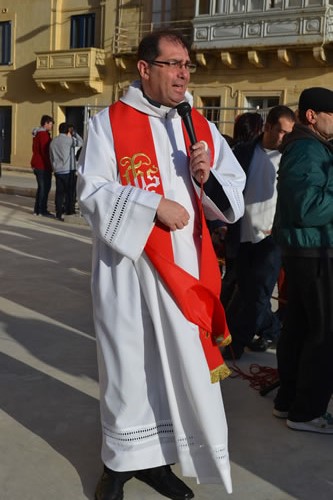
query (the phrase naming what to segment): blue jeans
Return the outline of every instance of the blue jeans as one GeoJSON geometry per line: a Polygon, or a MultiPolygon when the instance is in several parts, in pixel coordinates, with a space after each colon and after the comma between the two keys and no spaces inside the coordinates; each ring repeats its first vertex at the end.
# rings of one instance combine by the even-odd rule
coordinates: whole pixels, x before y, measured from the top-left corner
{"type": "Polygon", "coordinates": [[[263,240],[256,244],[250,243],[241,243],[236,260],[236,270],[238,290],[237,297],[234,298],[234,304],[229,307],[227,313],[228,324],[233,338],[233,345],[239,347],[240,350],[250,343],[255,334],[271,340],[278,339],[280,332],[280,322],[276,315],[272,312],[271,305],[271,298],[274,287],[277,281],[281,265],[281,256],[279,248],[270,235],[263,240]]]}
{"type": "Polygon", "coordinates": [[[63,212],[64,213],[68,214],[70,210],[70,200],[71,202],[70,193],[70,177],[71,179],[70,173],[60,174],[62,173],[55,173],[56,185],[56,193],[55,197],[56,213],[56,217],[58,218],[62,217],[63,212]]]}
{"type": "Polygon", "coordinates": [[[33,170],[36,177],[37,183],[37,188],[35,201],[34,212],[37,214],[45,214],[48,210],[47,205],[49,192],[51,188],[52,177],[52,173],[48,171],[43,170],[34,168],[33,170]]]}

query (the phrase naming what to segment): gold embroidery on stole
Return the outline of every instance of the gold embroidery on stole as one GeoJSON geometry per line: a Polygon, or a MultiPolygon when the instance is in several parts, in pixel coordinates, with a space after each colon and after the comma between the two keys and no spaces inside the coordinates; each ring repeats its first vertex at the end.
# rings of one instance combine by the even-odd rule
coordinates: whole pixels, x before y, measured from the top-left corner
{"type": "Polygon", "coordinates": [[[158,166],[152,165],[152,161],[149,156],[144,153],[137,153],[131,156],[125,156],[120,159],[120,166],[125,168],[125,172],[122,176],[128,185],[133,185],[139,188],[150,191],[155,191],[156,187],[160,185],[159,172],[158,166]]]}

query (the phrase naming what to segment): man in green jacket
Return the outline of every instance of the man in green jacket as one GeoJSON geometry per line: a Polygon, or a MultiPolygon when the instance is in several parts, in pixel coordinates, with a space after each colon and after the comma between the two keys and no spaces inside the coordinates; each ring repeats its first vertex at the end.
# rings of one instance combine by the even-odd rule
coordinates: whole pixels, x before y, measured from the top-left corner
{"type": "Polygon", "coordinates": [[[289,428],[296,430],[333,434],[333,418],[327,411],[333,388],[333,145],[330,141],[333,137],[333,90],[317,87],[303,90],[299,98],[298,115],[299,121],[283,143],[277,186],[278,196],[273,232],[274,238],[281,247],[287,283],[287,312],[277,349],[278,366],[280,385],[273,412],[276,417],[285,418],[289,428]]]}

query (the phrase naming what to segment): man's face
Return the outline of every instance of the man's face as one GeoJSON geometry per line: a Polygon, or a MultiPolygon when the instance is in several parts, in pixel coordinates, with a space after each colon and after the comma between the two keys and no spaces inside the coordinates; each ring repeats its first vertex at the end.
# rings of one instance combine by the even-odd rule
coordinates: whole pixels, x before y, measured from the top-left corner
{"type": "Polygon", "coordinates": [[[53,127],[53,122],[51,121],[52,122],[47,122],[44,124],[44,128],[48,131],[51,131],[53,127]]]}
{"type": "Polygon", "coordinates": [[[333,136],[333,113],[331,112],[318,112],[314,114],[315,118],[315,123],[312,125],[315,132],[316,132],[326,139],[331,139],[333,136]]]}
{"type": "Polygon", "coordinates": [[[294,126],[294,122],[288,118],[281,116],[276,124],[272,125],[268,123],[265,124],[263,140],[262,142],[264,147],[268,149],[278,149],[281,144],[283,139],[286,134],[291,132],[294,126]]]}
{"type": "Polygon", "coordinates": [[[155,64],[149,64],[148,62],[141,60],[138,63],[138,68],[141,78],[143,90],[146,95],[153,100],[161,104],[169,107],[173,107],[184,100],[185,94],[190,78],[189,70],[185,68],[184,64],[190,62],[188,51],[180,44],[162,38],[159,43],[159,49],[160,55],[154,60],[155,64]],[[176,66],[172,67],[165,64],[158,65],[158,61],[179,61],[183,64],[181,68],[176,66]]]}

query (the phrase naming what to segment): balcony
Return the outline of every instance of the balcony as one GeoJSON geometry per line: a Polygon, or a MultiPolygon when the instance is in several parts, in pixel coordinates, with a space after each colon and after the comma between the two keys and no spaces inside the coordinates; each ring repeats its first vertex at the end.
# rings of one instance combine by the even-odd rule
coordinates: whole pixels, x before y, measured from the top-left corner
{"type": "Polygon", "coordinates": [[[158,24],[152,23],[142,23],[128,24],[126,26],[116,26],[115,34],[113,42],[113,53],[116,65],[123,70],[127,69],[129,61],[135,58],[140,41],[142,37],[158,28],[170,28],[183,34],[189,41],[191,43],[193,39],[193,31],[192,20],[180,20],[176,21],[160,22],[158,24]]]}
{"type": "Polygon", "coordinates": [[[84,86],[94,93],[102,93],[105,65],[105,55],[104,50],[95,48],[85,48],[81,49],[74,49],[63,51],[52,51],[36,53],[36,69],[33,75],[34,80],[39,88],[46,92],[51,92],[57,85],[69,92],[76,92],[79,86],[84,86]]]}
{"type": "Polygon", "coordinates": [[[263,66],[262,52],[275,50],[280,61],[290,66],[293,66],[293,55],[295,51],[311,50],[315,59],[322,64],[332,64],[331,52],[333,39],[333,7],[328,0],[246,0],[209,2],[207,12],[200,12],[200,0],[197,0],[196,15],[193,21],[194,33],[193,49],[205,60],[205,53],[214,49],[219,52],[223,63],[232,68],[237,67],[238,53],[246,52],[250,62],[259,67],[263,66]]]}

